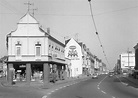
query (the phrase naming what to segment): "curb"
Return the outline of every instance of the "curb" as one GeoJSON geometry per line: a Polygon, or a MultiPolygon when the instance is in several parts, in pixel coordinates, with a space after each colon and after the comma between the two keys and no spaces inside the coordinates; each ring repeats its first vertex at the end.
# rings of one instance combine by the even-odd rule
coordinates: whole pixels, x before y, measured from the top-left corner
{"type": "Polygon", "coordinates": [[[123,77],[123,78],[136,85],[138,85],[138,83],[136,83],[132,80],[128,78],[130,77],[123,77]]]}

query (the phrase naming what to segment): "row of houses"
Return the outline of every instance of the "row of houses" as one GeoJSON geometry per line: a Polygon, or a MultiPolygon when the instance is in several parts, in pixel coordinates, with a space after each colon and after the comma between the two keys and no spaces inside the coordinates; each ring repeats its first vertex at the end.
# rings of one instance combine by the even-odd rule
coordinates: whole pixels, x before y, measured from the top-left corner
{"type": "Polygon", "coordinates": [[[14,80],[21,80],[21,78],[29,83],[31,81],[38,79],[42,79],[44,83],[50,82],[49,81],[49,76],[53,73],[57,74],[58,79],[63,79],[70,77],[77,77],[83,75],[90,75],[94,73],[95,72],[100,73],[106,71],[106,66],[97,56],[93,55],[83,42],[79,42],[73,38],[68,38],[70,39],[65,40],[65,43],[63,43],[58,40],[52,36],[51,36],[49,27],[46,31],[40,26],[40,25],[38,21],[28,12],[19,20],[17,24],[17,28],[15,31],[11,31],[7,36],[6,38],[6,42],[8,54],[8,58],[6,62],[7,66],[7,79],[10,84],[14,80]]]}

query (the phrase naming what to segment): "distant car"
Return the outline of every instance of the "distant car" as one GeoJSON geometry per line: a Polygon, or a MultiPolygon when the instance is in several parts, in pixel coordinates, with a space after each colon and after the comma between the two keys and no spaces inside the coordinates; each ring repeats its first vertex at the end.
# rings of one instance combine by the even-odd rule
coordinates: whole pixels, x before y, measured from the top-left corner
{"type": "Polygon", "coordinates": [[[108,72],[104,73],[107,74],[108,74],[108,72]]]}
{"type": "Polygon", "coordinates": [[[92,79],[98,79],[98,75],[97,74],[93,74],[92,77],[92,79]]]}
{"type": "Polygon", "coordinates": [[[129,73],[124,72],[123,75],[127,75],[129,73]]]}
{"type": "Polygon", "coordinates": [[[112,77],[114,74],[114,72],[109,72],[109,77],[112,77]]]}

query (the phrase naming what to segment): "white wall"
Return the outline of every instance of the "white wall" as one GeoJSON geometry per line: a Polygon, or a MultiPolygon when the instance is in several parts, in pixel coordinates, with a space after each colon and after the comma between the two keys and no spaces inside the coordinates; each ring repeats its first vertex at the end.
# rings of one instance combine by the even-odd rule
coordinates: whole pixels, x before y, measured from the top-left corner
{"type": "Polygon", "coordinates": [[[20,41],[21,43],[21,57],[22,55],[21,60],[24,61],[35,61],[36,57],[35,59],[35,45],[37,41],[39,41],[41,45],[41,58],[42,62],[44,60],[48,60],[48,38],[46,37],[40,37],[42,38],[38,37],[34,37],[30,38],[26,37],[19,37],[21,38],[17,37],[10,37],[9,40],[9,47],[8,49],[9,61],[15,61],[16,59],[16,48],[15,43],[16,45],[17,41],[20,41]]]}
{"type": "Polygon", "coordinates": [[[67,44],[65,48],[65,57],[71,59],[71,63],[72,75],[74,77],[78,76],[82,74],[82,53],[80,45],[73,39],[71,39],[67,44]],[[68,54],[73,53],[73,51],[77,51],[76,52],[78,56],[75,56],[75,58],[72,54],[72,56],[68,54]],[[73,48],[75,49],[72,49],[73,48]]]}
{"type": "Polygon", "coordinates": [[[128,53],[125,53],[121,54],[121,68],[128,68],[128,64],[129,62],[129,66],[133,68],[134,68],[135,64],[135,54],[133,53],[129,53],[129,59],[128,57],[128,53]]]}

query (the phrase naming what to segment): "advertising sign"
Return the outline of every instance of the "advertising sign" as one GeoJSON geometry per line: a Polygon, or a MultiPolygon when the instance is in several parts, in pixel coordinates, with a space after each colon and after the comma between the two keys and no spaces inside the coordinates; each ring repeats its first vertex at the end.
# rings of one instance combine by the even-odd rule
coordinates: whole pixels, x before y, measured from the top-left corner
{"type": "Polygon", "coordinates": [[[67,57],[68,57],[73,60],[79,60],[78,55],[77,49],[76,46],[70,46],[69,49],[67,57]]]}
{"type": "Polygon", "coordinates": [[[132,53],[128,55],[128,53],[124,54],[121,54],[121,68],[126,68],[131,67],[132,69],[135,65],[135,54],[132,54],[132,53]]]}

